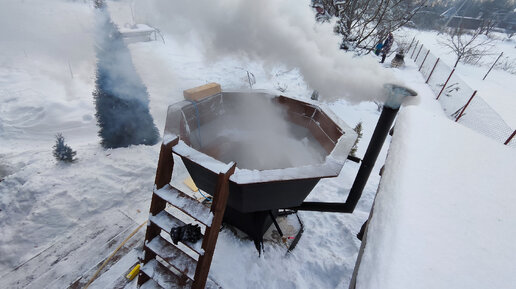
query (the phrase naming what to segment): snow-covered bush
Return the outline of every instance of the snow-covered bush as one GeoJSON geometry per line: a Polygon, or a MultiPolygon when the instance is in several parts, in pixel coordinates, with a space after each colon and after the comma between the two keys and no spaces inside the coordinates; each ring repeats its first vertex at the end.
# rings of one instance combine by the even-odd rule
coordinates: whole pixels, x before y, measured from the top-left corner
{"type": "Polygon", "coordinates": [[[362,122],[359,122],[355,127],[353,130],[357,133],[357,139],[356,139],[350,152],[350,155],[354,157],[356,157],[356,153],[358,149],[358,144],[363,135],[362,130],[362,122]]]}
{"type": "Polygon", "coordinates": [[[515,59],[508,57],[502,57],[498,63],[496,64],[496,68],[503,70],[512,74],[516,74],[516,59],[515,59]]]}
{"type": "Polygon", "coordinates": [[[54,157],[59,161],[69,162],[73,162],[77,159],[75,159],[76,151],[72,150],[73,149],[69,146],[65,144],[65,140],[62,134],[58,133],[57,135],[56,133],[56,144],[52,147],[54,148],[53,153],[54,157]]]}
{"type": "Polygon", "coordinates": [[[99,9],[98,17],[99,21],[97,45],[97,57],[96,88],[93,94],[95,102],[97,122],[100,128],[99,133],[102,146],[106,148],[115,148],[141,144],[150,145],[157,144],[159,137],[159,133],[149,112],[149,101],[147,89],[138,75],[132,62],[130,53],[114,23],[111,22],[105,9],[99,9]]]}

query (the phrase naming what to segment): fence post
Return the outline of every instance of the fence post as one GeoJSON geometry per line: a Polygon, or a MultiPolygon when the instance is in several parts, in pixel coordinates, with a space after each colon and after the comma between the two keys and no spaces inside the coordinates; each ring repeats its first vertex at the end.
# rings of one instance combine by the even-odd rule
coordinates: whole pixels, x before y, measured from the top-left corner
{"type": "Polygon", "coordinates": [[[406,51],[407,53],[410,51],[410,47],[411,48],[413,43],[415,39],[415,36],[414,36],[409,46],[406,51]]]}
{"type": "Polygon", "coordinates": [[[440,59],[441,58],[438,58],[435,63],[425,83],[428,83],[438,63],[440,59]]]}
{"type": "Polygon", "coordinates": [[[428,50],[423,60],[421,65],[420,66],[419,70],[420,72],[426,60],[428,55],[429,55],[430,50],[428,50]]]}
{"type": "Polygon", "coordinates": [[[423,47],[423,44],[421,44],[421,46],[414,60],[414,62],[416,62],[421,51],[423,47]]]}
{"type": "Polygon", "coordinates": [[[470,98],[464,107],[455,121],[455,122],[459,122],[458,121],[462,116],[464,112],[469,105],[472,100],[476,94],[478,92],[475,90],[470,98]]]}
{"type": "Polygon", "coordinates": [[[501,52],[501,53],[490,68],[483,78],[484,81],[485,79],[495,65],[502,56],[503,54],[503,52],[501,52]]]}
{"type": "Polygon", "coordinates": [[[504,145],[508,145],[513,138],[516,134],[516,130],[510,135],[512,136],[508,136],[510,137],[505,141],[504,145]]]}
{"type": "Polygon", "coordinates": [[[437,101],[444,90],[447,85],[448,82],[453,74],[455,70],[455,68],[453,69],[452,70],[449,76],[443,86],[436,99],[437,101]]]}
{"type": "Polygon", "coordinates": [[[415,50],[416,50],[419,43],[419,40],[418,40],[415,45],[414,49],[410,57],[412,60],[413,58],[413,54],[414,56],[415,50]]]}

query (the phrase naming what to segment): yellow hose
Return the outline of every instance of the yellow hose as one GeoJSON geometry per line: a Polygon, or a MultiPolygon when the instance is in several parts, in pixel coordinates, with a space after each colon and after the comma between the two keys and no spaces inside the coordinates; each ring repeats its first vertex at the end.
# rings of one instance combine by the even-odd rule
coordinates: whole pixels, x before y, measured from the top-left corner
{"type": "Polygon", "coordinates": [[[101,270],[106,266],[109,261],[116,253],[121,247],[125,245],[125,243],[139,231],[147,222],[146,220],[145,222],[140,225],[123,241],[113,252],[103,263],[101,266],[95,273],[89,281],[84,288],[84,289],[88,288],[91,284],[97,277],[101,270]]]}

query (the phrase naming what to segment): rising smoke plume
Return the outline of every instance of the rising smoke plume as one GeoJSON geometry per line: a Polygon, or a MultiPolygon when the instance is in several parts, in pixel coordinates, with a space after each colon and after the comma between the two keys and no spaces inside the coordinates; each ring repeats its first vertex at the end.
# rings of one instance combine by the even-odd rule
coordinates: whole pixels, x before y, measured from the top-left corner
{"type": "Polygon", "coordinates": [[[376,59],[368,57],[359,58],[339,50],[339,37],[333,33],[333,23],[319,24],[315,22],[314,14],[309,1],[289,0],[264,0],[258,1],[236,0],[225,0],[217,1],[209,0],[187,1],[153,0],[136,0],[137,21],[151,23],[181,41],[187,41],[193,37],[201,42],[207,59],[214,60],[227,55],[240,56],[263,61],[268,65],[284,65],[290,68],[298,68],[305,80],[313,89],[317,89],[325,100],[344,98],[352,102],[357,102],[370,100],[383,101],[382,87],[385,82],[393,82],[393,76],[379,65],[376,59]]]}

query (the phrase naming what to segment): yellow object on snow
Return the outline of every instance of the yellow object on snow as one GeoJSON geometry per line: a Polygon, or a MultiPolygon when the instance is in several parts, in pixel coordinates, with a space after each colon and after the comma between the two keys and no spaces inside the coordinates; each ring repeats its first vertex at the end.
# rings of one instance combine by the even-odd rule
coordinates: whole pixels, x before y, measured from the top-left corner
{"type": "Polygon", "coordinates": [[[191,177],[188,177],[188,178],[184,180],[184,182],[188,187],[189,188],[194,192],[197,192],[198,190],[198,189],[193,180],[191,177]]]}
{"type": "Polygon", "coordinates": [[[137,264],[126,277],[127,279],[132,280],[137,276],[140,270],[140,264],[137,264]]]}

